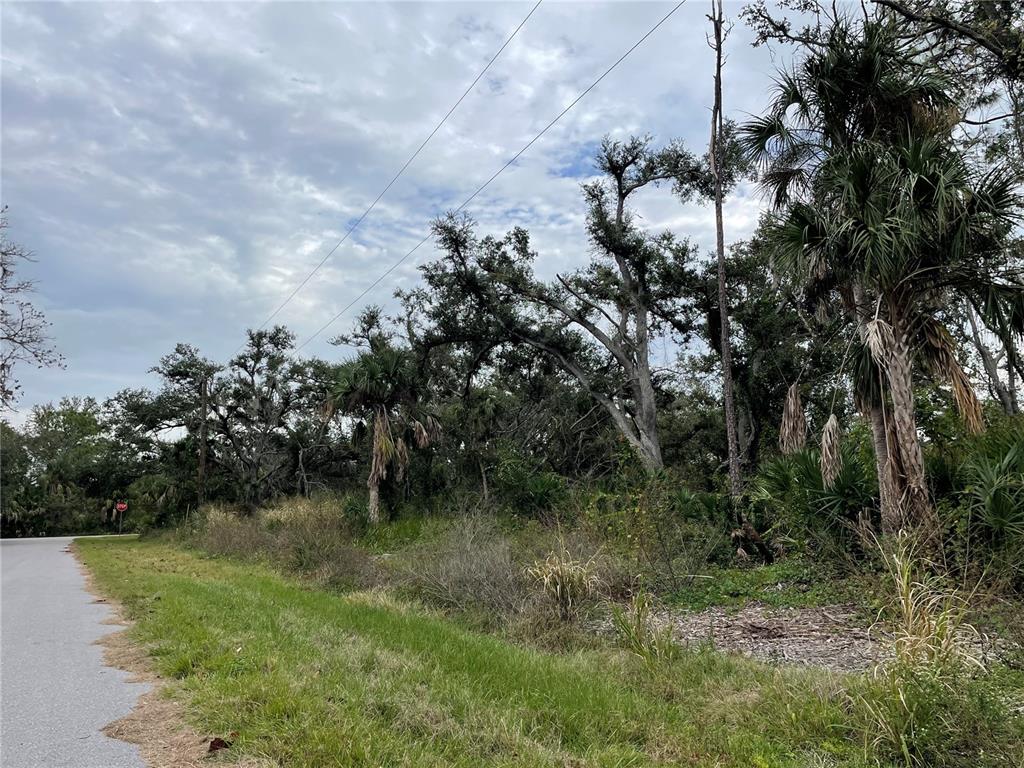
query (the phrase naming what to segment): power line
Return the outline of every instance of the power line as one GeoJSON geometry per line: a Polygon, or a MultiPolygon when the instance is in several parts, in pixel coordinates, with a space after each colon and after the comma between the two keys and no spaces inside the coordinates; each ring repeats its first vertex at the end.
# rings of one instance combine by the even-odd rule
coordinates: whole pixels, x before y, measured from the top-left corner
{"type": "Polygon", "coordinates": [[[367,216],[407,169],[473,89],[491,66],[519,32],[544,0],[537,0],[531,9],[452,106],[365,211],[349,228],[341,238],[324,256],[308,275],[301,281],[281,304],[275,309],[259,327],[260,330],[267,326],[323,266],[367,216]]]}
{"type": "MultiPolygon", "coordinates": [[[[523,154],[609,74],[652,35],[660,27],[685,4],[686,0],[681,0],[664,16],[627,50],[592,83],[575,98],[553,119],[509,160],[481,185],[455,209],[456,213],[462,210],[523,154]]],[[[378,285],[393,271],[410,257],[432,237],[430,232],[425,237],[377,278],[361,293],[332,318],[295,349],[299,351],[315,339],[378,285]]]]}

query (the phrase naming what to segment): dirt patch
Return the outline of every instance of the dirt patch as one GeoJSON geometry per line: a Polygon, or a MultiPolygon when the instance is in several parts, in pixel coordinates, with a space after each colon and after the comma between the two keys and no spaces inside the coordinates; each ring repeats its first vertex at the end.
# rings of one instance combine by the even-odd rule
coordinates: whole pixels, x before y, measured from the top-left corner
{"type": "MultiPolygon", "coordinates": [[[[652,618],[659,627],[669,626],[675,640],[685,644],[710,642],[717,650],[742,654],[768,663],[824,668],[843,673],[858,673],[872,669],[891,656],[891,636],[881,624],[871,625],[854,606],[838,605],[809,608],[779,608],[753,603],[738,609],[713,607],[700,611],[661,609],[652,618]]],[[[1021,653],[1019,644],[1002,637],[981,635],[966,639],[974,654],[986,664],[1010,660],[1021,653]]]]}
{"type": "Polygon", "coordinates": [[[131,641],[124,629],[131,625],[124,617],[119,604],[103,596],[96,588],[91,575],[72,548],[84,577],[87,591],[110,607],[113,615],[103,622],[120,628],[96,641],[103,649],[104,664],[131,673],[130,682],[143,682],[151,684],[151,689],[140,696],[133,710],[127,716],[107,724],[102,733],[112,738],[138,745],[141,757],[149,768],[209,768],[214,765],[224,768],[267,768],[273,763],[251,759],[231,759],[229,749],[216,749],[211,754],[211,741],[216,747],[225,743],[222,737],[201,735],[188,724],[183,704],[168,695],[167,681],[154,671],[151,659],[143,648],[131,641]]]}
{"type": "Polygon", "coordinates": [[[751,604],[735,610],[713,607],[697,612],[660,611],[654,619],[660,626],[669,626],[675,638],[684,643],[711,642],[717,650],[738,653],[772,663],[826,668],[842,672],[859,672],[871,668],[883,658],[884,652],[880,638],[870,633],[853,607],[840,605],[817,608],[774,608],[756,604],[751,604]]]}

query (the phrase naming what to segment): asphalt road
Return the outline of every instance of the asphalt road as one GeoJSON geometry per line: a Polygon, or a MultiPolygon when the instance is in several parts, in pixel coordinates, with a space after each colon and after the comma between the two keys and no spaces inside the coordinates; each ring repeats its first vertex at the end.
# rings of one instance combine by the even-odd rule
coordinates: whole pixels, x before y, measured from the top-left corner
{"type": "Polygon", "coordinates": [[[0,720],[0,767],[8,768],[145,768],[135,746],[103,736],[100,729],[106,724],[127,714],[147,685],[127,682],[127,673],[102,665],[102,649],[93,642],[114,628],[101,623],[111,612],[85,591],[83,577],[72,555],[64,551],[72,538],[0,540],[0,720]]]}

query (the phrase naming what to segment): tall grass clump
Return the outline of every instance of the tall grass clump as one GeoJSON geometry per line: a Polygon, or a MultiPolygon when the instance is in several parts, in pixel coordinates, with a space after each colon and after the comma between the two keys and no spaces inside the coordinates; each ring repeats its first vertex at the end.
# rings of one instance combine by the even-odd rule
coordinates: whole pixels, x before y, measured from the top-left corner
{"type": "Polygon", "coordinates": [[[544,558],[526,569],[526,573],[540,588],[563,621],[572,621],[578,618],[582,608],[589,600],[598,594],[601,586],[601,580],[598,574],[598,554],[585,559],[575,557],[564,542],[560,542],[558,547],[544,558]]]}
{"type": "Polygon", "coordinates": [[[230,509],[219,505],[208,505],[200,510],[189,522],[189,528],[182,534],[188,542],[213,555],[231,557],[248,557],[254,559],[266,559],[273,542],[273,536],[253,518],[239,515],[230,509]]]}
{"type": "Polygon", "coordinates": [[[930,563],[920,558],[910,537],[902,532],[881,548],[891,595],[887,616],[874,627],[885,632],[888,655],[852,694],[854,710],[867,754],[884,763],[895,763],[914,768],[929,766],[1017,765],[1012,760],[1021,758],[1022,723],[1009,712],[1005,701],[986,674],[981,635],[968,620],[969,596],[949,585],[930,563]]]}
{"type": "Polygon", "coordinates": [[[617,605],[612,607],[612,624],[622,645],[650,666],[660,660],[675,659],[678,655],[679,648],[674,641],[669,627],[657,627],[652,616],[652,599],[649,593],[641,589],[633,595],[627,608],[617,605]]]}
{"type": "Polygon", "coordinates": [[[297,573],[323,586],[334,588],[365,587],[376,583],[378,572],[372,558],[351,542],[361,523],[353,513],[354,504],[345,496],[324,495],[312,498],[294,497],[253,515],[242,515],[224,507],[208,506],[186,534],[190,543],[211,554],[264,562],[286,572],[297,573]]]}

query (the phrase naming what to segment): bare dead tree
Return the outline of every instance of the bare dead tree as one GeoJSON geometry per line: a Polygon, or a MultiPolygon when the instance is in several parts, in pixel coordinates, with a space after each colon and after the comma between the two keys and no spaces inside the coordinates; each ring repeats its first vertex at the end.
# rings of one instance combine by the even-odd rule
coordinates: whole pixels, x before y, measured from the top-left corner
{"type": "Polygon", "coordinates": [[[714,182],[718,292],[720,318],[721,354],[724,405],[728,450],[728,471],[730,483],[730,494],[735,504],[742,493],[732,360],[732,353],[725,259],[723,208],[724,187],[720,170],[722,153],[721,142],[724,131],[722,95],[723,43],[727,32],[724,28],[724,14],[721,0],[712,0],[712,12],[708,17],[713,27],[713,38],[712,47],[715,52],[716,64],[714,79],[714,102],[712,111],[709,153],[710,167],[714,182]]]}
{"type": "Polygon", "coordinates": [[[17,400],[21,387],[14,377],[14,366],[20,362],[39,367],[63,367],[63,357],[56,351],[48,334],[49,325],[43,313],[27,298],[34,290],[34,281],[17,279],[16,270],[20,262],[33,261],[31,252],[9,239],[7,232],[9,225],[6,205],[0,212],[0,410],[11,409],[17,400]]]}

